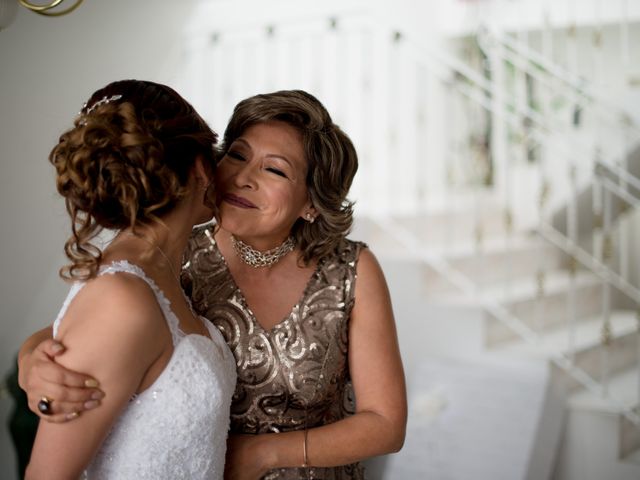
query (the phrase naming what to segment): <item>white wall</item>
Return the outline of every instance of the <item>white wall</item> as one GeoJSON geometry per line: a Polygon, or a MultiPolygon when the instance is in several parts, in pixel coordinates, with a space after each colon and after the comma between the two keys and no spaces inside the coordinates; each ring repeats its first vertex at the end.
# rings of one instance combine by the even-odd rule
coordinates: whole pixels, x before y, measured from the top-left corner
{"type": "MultiPolygon", "coordinates": [[[[51,322],[68,288],[56,275],[64,259],[61,248],[70,228],[63,204],[55,191],[53,170],[46,159],[59,134],[69,126],[83,103],[94,90],[113,80],[125,78],[147,79],[171,84],[174,78],[172,64],[179,59],[181,31],[195,4],[193,0],[147,2],[122,0],[86,1],[72,14],[59,18],[43,18],[20,7],[14,23],[0,33],[0,217],[2,224],[0,231],[0,315],[0,379],[7,372],[22,340],[33,331],[51,322]]],[[[11,479],[15,469],[12,450],[5,426],[10,403],[8,398],[0,400],[0,478],[11,479]]]]}

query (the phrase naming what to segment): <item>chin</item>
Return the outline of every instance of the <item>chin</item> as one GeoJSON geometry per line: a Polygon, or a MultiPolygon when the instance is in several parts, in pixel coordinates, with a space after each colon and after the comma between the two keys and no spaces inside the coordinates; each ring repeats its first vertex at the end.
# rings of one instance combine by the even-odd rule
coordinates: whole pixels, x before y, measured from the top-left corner
{"type": "Polygon", "coordinates": [[[221,216],[217,218],[218,224],[225,231],[237,236],[241,236],[250,235],[255,233],[255,222],[244,222],[234,219],[227,217],[221,216]]]}
{"type": "Polygon", "coordinates": [[[217,220],[220,227],[228,231],[233,232],[242,228],[243,225],[248,222],[239,217],[236,212],[222,205],[218,211],[217,220]]]}

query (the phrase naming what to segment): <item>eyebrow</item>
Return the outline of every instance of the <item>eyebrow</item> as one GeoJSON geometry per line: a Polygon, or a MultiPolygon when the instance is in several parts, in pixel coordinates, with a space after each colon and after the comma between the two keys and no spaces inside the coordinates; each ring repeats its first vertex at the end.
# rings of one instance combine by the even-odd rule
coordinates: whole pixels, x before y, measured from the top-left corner
{"type": "MultiPolygon", "coordinates": [[[[270,153],[265,156],[268,158],[273,158],[280,159],[286,162],[291,168],[295,169],[294,165],[293,164],[286,156],[279,154],[272,154],[270,153]]],[[[247,146],[250,149],[252,149],[251,145],[245,140],[241,137],[240,137],[236,139],[232,143],[240,142],[247,146]]]]}

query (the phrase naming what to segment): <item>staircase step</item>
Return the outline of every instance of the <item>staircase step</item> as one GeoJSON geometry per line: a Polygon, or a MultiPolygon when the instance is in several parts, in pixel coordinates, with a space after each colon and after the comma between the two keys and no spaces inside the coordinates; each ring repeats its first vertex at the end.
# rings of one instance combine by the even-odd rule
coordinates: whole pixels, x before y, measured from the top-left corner
{"type": "MultiPolygon", "coordinates": [[[[473,255],[477,253],[477,242],[475,222],[472,212],[467,210],[456,211],[452,210],[435,213],[425,213],[411,216],[393,217],[389,219],[390,224],[399,226],[398,230],[406,231],[431,253],[458,255],[462,254],[473,255]]],[[[363,215],[355,216],[351,237],[367,242],[378,254],[397,256],[413,255],[405,250],[397,239],[396,232],[392,232],[376,219],[363,215]]],[[[501,223],[502,219],[500,212],[495,212],[491,215],[487,214],[487,218],[492,217],[491,221],[485,219],[487,231],[483,235],[481,251],[489,251],[498,248],[504,248],[507,240],[506,232],[501,223]]],[[[526,237],[531,238],[531,233],[521,234],[512,233],[512,243],[516,245],[526,237]]]]}
{"type": "MultiPolygon", "coordinates": [[[[499,284],[489,284],[481,287],[480,291],[484,295],[497,300],[506,305],[512,305],[517,303],[534,299],[537,301],[538,297],[538,280],[534,271],[529,277],[521,277],[499,284]]],[[[570,273],[566,270],[553,270],[551,271],[546,271],[544,277],[543,296],[550,296],[559,293],[564,293],[568,290],[570,283],[570,273]]],[[[576,272],[575,284],[579,288],[583,288],[589,286],[598,285],[601,281],[593,274],[585,270],[576,272]]]]}
{"type": "MultiPolygon", "coordinates": [[[[519,309],[525,312],[514,311],[513,313],[518,316],[522,313],[526,313],[528,306],[539,303],[538,292],[538,280],[536,274],[532,272],[529,276],[518,277],[496,283],[476,283],[476,289],[475,294],[505,306],[510,309],[519,309]]],[[[545,300],[557,296],[566,298],[570,283],[570,273],[566,270],[556,269],[545,272],[543,291],[543,305],[545,300]]],[[[451,288],[439,291],[433,288],[429,291],[425,286],[425,296],[444,301],[470,303],[474,303],[478,300],[466,292],[462,292],[451,288]]],[[[576,286],[579,291],[586,289],[592,290],[600,285],[600,280],[593,274],[585,270],[576,272],[575,280],[576,286]]],[[[589,295],[594,294],[590,290],[589,295]]]]}
{"type": "MultiPolygon", "coordinates": [[[[540,269],[547,271],[558,270],[566,266],[566,255],[555,247],[535,237],[528,235],[521,235],[510,239],[500,238],[484,246],[481,251],[470,245],[452,245],[444,249],[439,246],[429,247],[429,253],[443,257],[453,269],[480,285],[496,284],[510,282],[518,278],[528,277],[535,278],[535,273],[540,269]]],[[[426,292],[439,292],[448,293],[455,288],[441,275],[427,266],[425,270],[424,280],[426,292]]]]}
{"type": "Polygon", "coordinates": [[[566,414],[566,421],[564,427],[564,437],[561,449],[557,452],[553,478],[558,479],[585,480],[628,480],[640,478],[640,466],[629,459],[627,455],[637,450],[630,451],[625,454],[620,435],[620,422],[622,415],[616,412],[612,413],[595,410],[586,410],[574,408],[568,408],[566,414]]]}
{"type": "MultiPolygon", "coordinates": [[[[497,350],[537,356],[542,355],[550,357],[569,354],[569,334],[566,326],[539,333],[539,341],[534,345],[519,341],[514,341],[504,345],[497,350]]],[[[578,353],[601,346],[603,320],[601,315],[596,315],[576,323],[574,341],[574,352],[578,353]]],[[[612,341],[630,335],[634,335],[637,330],[637,323],[635,312],[626,310],[612,311],[610,319],[612,341]]]]}
{"type": "MultiPolygon", "coordinates": [[[[563,326],[569,313],[570,288],[568,272],[557,272],[547,276],[542,297],[538,297],[536,279],[527,279],[522,282],[503,286],[503,303],[512,315],[516,317],[536,332],[542,332],[563,326]]],[[[575,278],[575,316],[581,322],[591,316],[595,315],[602,310],[602,287],[599,279],[588,272],[579,272],[575,278]]],[[[517,339],[517,335],[492,315],[486,314],[486,335],[485,339],[487,346],[491,347],[517,339]]]]}
{"type": "Polygon", "coordinates": [[[638,413],[640,412],[640,376],[637,364],[633,368],[629,368],[612,376],[608,382],[606,395],[586,390],[582,390],[571,395],[568,401],[569,408],[580,411],[585,411],[612,414],[618,415],[618,448],[620,457],[628,462],[640,465],[640,426],[633,423],[621,413],[621,409],[631,409],[638,413]]]}
{"type": "Polygon", "coordinates": [[[545,271],[555,270],[566,266],[566,255],[555,247],[538,239],[525,237],[521,237],[510,240],[502,238],[479,251],[453,251],[453,253],[445,252],[446,257],[451,265],[460,272],[482,284],[498,282],[534,274],[539,268],[545,271]]]}
{"type": "MultiPolygon", "coordinates": [[[[640,377],[637,365],[633,368],[629,368],[616,374],[611,376],[608,383],[608,396],[621,406],[625,408],[634,408],[638,406],[639,402],[638,396],[640,391],[639,383],[640,377]]],[[[569,400],[569,407],[584,410],[594,410],[604,412],[616,413],[618,410],[607,397],[585,389],[570,395],[569,400]]]]}
{"type": "MultiPolygon", "coordinates": [[[[634,311],[613,311],[611,317],[611,339],[608,346],[603,345],[601,341],[602,329],[602,318],[597,316],[578,323],[575,328],[575,338],[573,352],[573,364],[596,381],[601,381],[606,367],[609,378],[629,369],[638,369],[638,345],[637,322],[634,311]]],[[[495,349],[504,354],[528,357],[545,357],[550,359],[570,356],[568,331],[565,327],[541,333],[537,344],[530,344],[520,341],[514,341],[501,346],[495,349]]],[[[574,378],[559,368],[558,370],[567,388],[571,392],[580,390],[584,387],[574,378]]]]}

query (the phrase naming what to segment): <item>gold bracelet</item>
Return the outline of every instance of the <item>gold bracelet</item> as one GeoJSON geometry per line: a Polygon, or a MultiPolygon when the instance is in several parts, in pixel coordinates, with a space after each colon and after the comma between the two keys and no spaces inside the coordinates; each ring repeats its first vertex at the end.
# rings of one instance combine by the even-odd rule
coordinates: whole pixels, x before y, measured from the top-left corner
{"type": "Polygon", "coordinates": [[[308,431],[305,427],[304,433],[303,450],[303,461],[302,468],[306,468],[310,465],[308,465],[307,443],[307,437],[308,431]]]}

